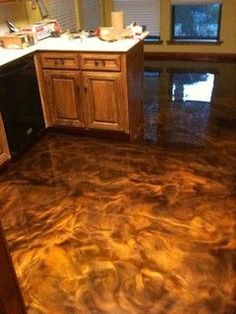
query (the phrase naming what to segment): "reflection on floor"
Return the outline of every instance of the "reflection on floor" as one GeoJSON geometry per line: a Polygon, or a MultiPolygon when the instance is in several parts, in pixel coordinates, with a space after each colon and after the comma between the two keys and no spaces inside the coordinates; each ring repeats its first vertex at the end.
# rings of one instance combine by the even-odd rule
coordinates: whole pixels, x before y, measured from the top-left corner
{"type": "Polygon", "coordinates": [[[204,147],[217,144],[219,138],[222,139],[228,132],[235,133],[236,127],[236,82],[235,78],[236,72],[236,64],[218,63],[201,63],[160,61],[155,63],[152,61],[146,62],[145,83],[145,93],[146,93],[144,110],[145,114],[145,140],[167,146],[193,146],[204,147]],[[229,73],[233,73],[229,80],[229,73]]]}
{"type": "Polygon", "coordinates": [[[232,314],[236,312],[235,288],[236,284],[236,243],[235,239],[236,185],[235,179],[236,159],[236,120],[235,87],[236,74],[222,87],[224,73],[228,74],[224,66],[215,74],[213,90],[208,101],[188,98],[183,102],[178,95],[189,93],[181,82],[183,78],[173,74],[173,69],[163,66],[161,74],[150,73],[151,64],[147,64],[149,72],[145,80],[145,137],[149,143],[132,144],[108,140],[82,138],[77,136],[56,134],[48,134],[20,160],[2,173],[0,177],[0,212],[29,314],[106,313],[119,314],[123,313],[182,314],[213,313],[232,314]],[[174,90],[180,85],[181,94],[174,90]]]}

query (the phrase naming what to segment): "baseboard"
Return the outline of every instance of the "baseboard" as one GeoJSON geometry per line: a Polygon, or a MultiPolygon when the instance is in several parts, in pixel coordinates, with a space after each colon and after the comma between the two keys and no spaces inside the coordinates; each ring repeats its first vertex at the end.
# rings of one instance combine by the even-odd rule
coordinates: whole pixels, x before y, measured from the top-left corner
{"type": "Polygon", "coordinates": [[[145,53],[144,51],[144,56],[145,60],[179,60],[184,61],[182,60],[190,61],[194,61],[225,62],[232,62],[232,63],[236,62],[236,54],[230,53],[196,53],[176,52],[172,53],[168,52],[150,52],[146,51],[145,53]]]}

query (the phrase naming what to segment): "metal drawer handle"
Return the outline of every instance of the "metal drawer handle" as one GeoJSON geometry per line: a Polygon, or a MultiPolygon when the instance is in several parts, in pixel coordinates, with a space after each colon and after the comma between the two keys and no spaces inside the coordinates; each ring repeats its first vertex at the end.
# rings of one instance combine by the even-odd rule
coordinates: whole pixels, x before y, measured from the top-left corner
{"type": "Polygon", "coordinates": [[[105,61],[103,60],[95,60],[95,66],[105,66],[105,61]]]}
{"type": "Polygon", "coordinates": [[[54,60],[54,65],[57,65],[55,66],[60,65],[64,65],[65,63],[66,62],[62,59],[58,59],[54,60]]]}

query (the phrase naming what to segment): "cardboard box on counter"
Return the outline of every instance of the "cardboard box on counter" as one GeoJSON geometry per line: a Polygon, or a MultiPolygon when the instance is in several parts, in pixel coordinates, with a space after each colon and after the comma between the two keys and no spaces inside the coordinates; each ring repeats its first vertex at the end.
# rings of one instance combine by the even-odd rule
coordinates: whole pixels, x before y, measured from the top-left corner
{"type": "Polygon", "coordinates": [[[51,36],[51,32],[56,32],[54,31],[61,32],[61,29],[59,24],[57,20],[55,19],[47,19],[31,25],[28,25],[22,28],[21,31],[26,32],[35,32],[36,34],[37,39],[40,40],[48,37],[51,36]]]}
{"type": "Polygon", "coordinates": [[[4,48],[9,48],[13,49],[20,48],[26,48],[36,43],[37,42],[37,38],[35,33],[33,32],[15,32],[13,33],[8,34],[1,36],[1,38],[0,39],[4,48]]]}

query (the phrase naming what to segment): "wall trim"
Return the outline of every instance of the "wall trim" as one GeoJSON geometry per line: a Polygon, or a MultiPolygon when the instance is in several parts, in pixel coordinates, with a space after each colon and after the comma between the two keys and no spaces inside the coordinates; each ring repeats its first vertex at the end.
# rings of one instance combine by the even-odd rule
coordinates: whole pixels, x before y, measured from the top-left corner
{"type": "Polygon", "coordinates": [[[145,51],[144,54],[144,58],[147,60],[179,60],[194,61],[225,62],[236,62],[236,53],[196,53],[176,52],[157,52],[145,51]]]}

